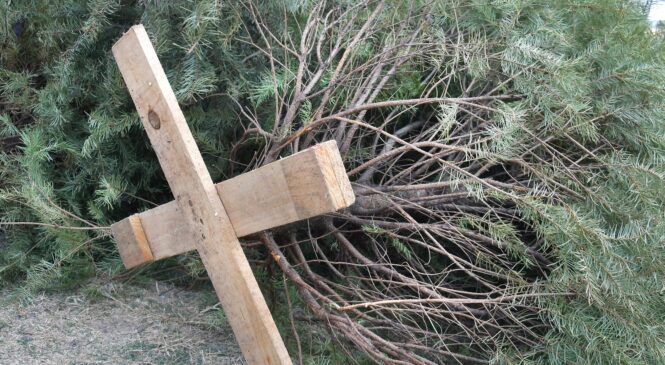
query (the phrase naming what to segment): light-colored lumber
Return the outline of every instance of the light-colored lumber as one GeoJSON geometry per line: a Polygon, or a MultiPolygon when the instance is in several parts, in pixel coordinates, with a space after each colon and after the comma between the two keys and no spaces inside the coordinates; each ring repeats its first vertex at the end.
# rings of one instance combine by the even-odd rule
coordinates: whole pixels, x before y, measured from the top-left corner
{"type": "Polygon", "coordinates": [[[290,163],[282,165],[283,170],[297,215],[303,217],[309,217],[325,213],[329,209],[338,210],[351,205],[354,201],[355,197],[346,173],[336,144],[332,141],[317,145],[311,148],[313,153],[299,153],[290,157],[290,163]],[[306,166],[317,166],[317,168],[303,168],[306,166]]]}
{"type": "Polygon", "coordinates": [[[138,112],[183,217],[195,239],[195,244],[248,364],[292,364],[290,359],[247,260],[238,241],[233,228],[189,128],[147,34],[142,25],[133,27],[118,40],[112,51],[138,112]]]}
{"type": "Polygon", "coordinates": [[[133,267],[145,262],[155,261],[155,259],[139,216],[138,214],[135,214],[117,223],[112,225],[111,229],[114,237],[117,242],[119,253],[126,267],[133,267]]]}
{"type": "MultiPolygon", "coordinates": [[[[237,236],[241,237],[286,224],[339,210],[351,205],[355,198],[335,141],[325,142],[290,156],[223,182],[216,185],[218,194],[223,203],[237,236]]],[[[152,258],[135,254],[138,248],[134,248],[139,238],[130,234],[114,235],[119,247],[121,256],[127,268],[187,252],[194,249],[194,237],[184,220],[176,202],[173,201],[139,214],[143,229],[152,258]]],[[[113,225],[112,229],[126,226],[131,216],[113,225]]]]}

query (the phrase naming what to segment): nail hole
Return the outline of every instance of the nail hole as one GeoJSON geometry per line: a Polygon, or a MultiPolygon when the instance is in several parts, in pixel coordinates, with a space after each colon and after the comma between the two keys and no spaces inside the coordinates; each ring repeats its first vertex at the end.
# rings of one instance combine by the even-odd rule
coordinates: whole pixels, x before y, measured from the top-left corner
{"type": "Polygon", "coordinates": [[[151,125],[154,129],[159,129],[161,126],[161,121],[158,115],[152,110],[150,110],[148,114],[148,119],[151,125]]]}

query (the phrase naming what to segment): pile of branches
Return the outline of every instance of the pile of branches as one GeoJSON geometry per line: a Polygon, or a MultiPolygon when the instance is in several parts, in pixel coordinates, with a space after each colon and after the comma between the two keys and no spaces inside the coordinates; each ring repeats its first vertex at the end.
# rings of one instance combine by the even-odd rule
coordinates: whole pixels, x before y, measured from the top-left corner
{"type": "MultiPolygon", "coordinates": [[[[549,270],[548,250],[532,225],[541,203],[555,204],[561,196],[579,195],[561,180],[575,181],[587,164],[597,162],[596,153],[611,146],[601,142],[591,151],[564,127],[556,136],[531,121],[542,116],[523,114],[526,96],[506,91],[519,74],[507,75],[500,71],[503,54],[492,54],[491,44],[474,43],[475,33],[435,23],[427,6],[387,6],[382,2],[365,1],[346,8],[314,5],[296,40],[287,32],[277,33],[265,24],[255,3],[247,2],[248,25],[258,32],[241,40],[255,47],[271,66],[267,79],[273,90],[274,121],[267,125],[255,108],[239,105],[240,116],[248,127],[233,151],[263,146],[247,166],[251,169],[326,140],[336,139],[358,200],[348,210],[263,235],[261,239],[287,277],[296,285],[301,298],[317,320],[327,323],[344,343],[351,342],[381,364],[487,363],[485,355],[507,347],[536,347],[546,329],[538,315],[537,297],[543,295],[568,296],[572,293],[540,293],[537,283],[549,270]],[[474,57],[484,57],[489,64],[481,77],[473,77],[474,57]],[[367,58],[361,54],[368,44],[379,51],[367,58]],[[418,85],[402,92],[401,82],[418,85]]],[[[525,72],[538,65],[522,64],[525,72]]]]}
{"type": "MultiPolygon", "coordinates": [[[[505,1],[255,1],[144,1],[60,0],[61,8],[44,1],[0,6],[8,15],[0,36],[0,132],[0,220],[13,228],[7,232],[11,247],[0,252],[0,280],[26,279],[23,287],[39,290],[104,272],[116,276],[123,268],[105,227],[137,211],[172,199],[110,52],[111,45],[131,24],[144,23],[215,181],[251,170],[327,140],[336,140],[356,196],[356,203],[343,211],[269,231],[244,244],[251,262],[268,263],[268,272],[282,272],[298,296],[286,295],[292,316],[325,324],[352,360],[359,349],[374,361],[383,364],[585,363],[665,363],[665,325],[652,319],[665,317],[665,245],[665,194],[665,125],[665,33],[651,33],[639,5],[621,0],[505,1]],[[35,227],[19,226],[19,222],[37,222],[35,227]],[[24,21],[25,32],[14,31],[24,21]]],[[[178,258],[194,277],[205,275],[196,255],[178,258]]],[[[254,267],[261,280],[263,266],[254,267]]]]}
{"type": "MultiPolygon", "coordinates": [[[[607,318],[588,305],[629,309],[635,276],[636,259],[623,254],[637,236],[645,242],[657,236],[655,228],[629,217],[637,206],[608,198],[618,186],[606,182],[636,173],[650,183],[628,186],[636,192],[645,185],[662,186],[662,174],[630,157],[640,146],[659,145],[658,128],[640,130],[644,140],[637,143],[619,132],[638,124],[627,113],[637,105],[655,114],[653,98],[631,96],[629,88],[617,86],[607,70],[591,76],[581,66],[603,52],[592,46],[586,60],[572,49],[578,35],[559,26],[572,18],[574,6],[562,5],[559,13],[509,7],[467,9],[453,5],[362,1],[346,7],[324,3],[311,6],[303,23],[284,18],[283,29],[271,25],[270,14],[250,0],[236,10],[246,15],[236,40],[253,47],[270,67],[252,95],[253,106],[238,102],[238,115],[247,127],[230,156],[252,169],[326,140],[336,139],[358,200],[348,210],[261,235],[261,239],[316,320],[326,323],[342,344],[351,343],[381,364],[487,363],[491,360],[526,359],[540,352],[550,352],[550,362],[584,358],[601,362],[633,352],[634,342],[608,342],[615,355],[602,355],[601,345],[585,356],[588,341],[607,335],[607,318]],[[605,214],[620,211],[632,226],[604,228],[617,222],[605,214]],[[479,25],[472,20],[486,10],[497,18],[479,25]],[[572,335],[588,323],[574,322],[585,316],[590,320],[584,336],[572,335]],[[530,12],[535,21],[520,23],[521,12],[530,12]],[[592,106],[594,98],[607,99],[604,104],[592,106]],[[560,348],[547,341],[562,337],[560,348]],[[567,344],[574,337],[585,343],[567,344]]],[[[655,349],[659,340],[648,340],[633,328],[642,345],[655,349]]],[[[663,88],[651,83],[638,86],[660,94],[663,88]]]]}

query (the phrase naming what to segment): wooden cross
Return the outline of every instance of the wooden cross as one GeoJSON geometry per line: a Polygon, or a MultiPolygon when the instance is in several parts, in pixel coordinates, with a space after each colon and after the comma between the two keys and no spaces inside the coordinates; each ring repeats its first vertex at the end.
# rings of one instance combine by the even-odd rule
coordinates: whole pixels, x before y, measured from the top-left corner
{"type": "Polygon", "coordinates": [[[175,197],[175,201],[125,219],[113,225],[112,230],[125,266],[130,267],[197,249],[204,264],[246,360],[250,364],[292,364],[289,356],[238,240],[239,237],[288,223],[341,209],[352,204],[355,198],[335,142],[326,142],[255,170],[215,185],[210,176],[154,49],[143,26],[137,24],[124,34],[113,47],[112,51],[170,187],[175,197]]]}

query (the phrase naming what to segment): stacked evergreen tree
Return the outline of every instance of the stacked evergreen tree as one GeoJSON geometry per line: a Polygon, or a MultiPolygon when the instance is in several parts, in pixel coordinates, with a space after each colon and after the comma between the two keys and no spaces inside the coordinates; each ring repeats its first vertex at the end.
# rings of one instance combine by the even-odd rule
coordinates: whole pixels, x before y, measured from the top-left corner
{"type": "MultiPolygon", "coordinates": [[[[258,235],[246,254],[259,263],[273,251],[283,258],[277,264],[288,280],[287,297],[330,328],[338,344],[381,363],[665,364],[665,276],[664,164],[665,160],[665,52],[662,34],[649,30],[641,3],[613,0],[423,2],[415,1],[307,2],[138,1],[63,0],[0,4],[0,156],[0,214],[9,244],[0,246],[0,279],[20,282],[21,293],[73,284],[94,274],[119,274],[122,268],[107,230],[109,224],[134,212],[172,199],[110,52],[111,45],[131,24],[144,23],[216,182],[328,139],[337,139],[357,196],[357,203],[343,212],[258,235]]],[[[267,286],[279,286],[283,276],[269,276],[274,267],[257,264],[255,272],[267,286]]],[[[203,274],[195,255],[162,264],[186,266],[194,276],[203,274]]]]}

